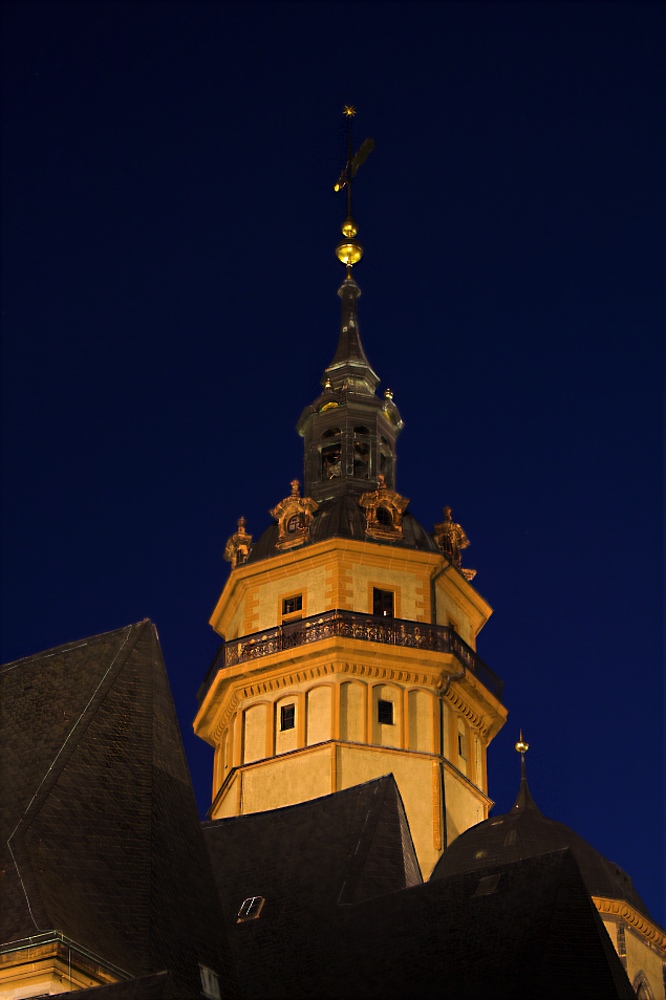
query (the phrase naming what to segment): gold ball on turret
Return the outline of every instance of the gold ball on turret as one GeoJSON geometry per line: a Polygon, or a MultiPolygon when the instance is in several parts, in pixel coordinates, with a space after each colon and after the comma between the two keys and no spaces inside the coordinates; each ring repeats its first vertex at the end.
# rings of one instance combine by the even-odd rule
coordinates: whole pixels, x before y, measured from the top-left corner
{"type": "Polygon", "coordinates": [[[338,258],[346,267],[350,267],[357,263],[361,258],[363,254],[363,250],[360,244],[352,240],[348,240],[339,244],[336,248],[336,254],[338,258]]]}
{"type": "Polygon", "coordinates": [[[358,232],[358,228],[354,219],[349,215],[342,225],[341,230],[343,235],[348,239],[350,239],[356,236],[358,232]]]}

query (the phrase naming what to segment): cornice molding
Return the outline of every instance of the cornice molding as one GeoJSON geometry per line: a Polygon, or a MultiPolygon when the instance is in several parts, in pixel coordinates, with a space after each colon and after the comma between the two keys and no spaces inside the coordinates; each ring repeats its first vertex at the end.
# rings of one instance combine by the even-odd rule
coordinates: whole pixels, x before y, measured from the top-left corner
{"type": "Polygon", "coordinates": [[[638,911],[625,901],[612,899],[604,897],[592,896],[592,900],[600,913],[623,918],[632,927],[658,949],[663,957],[666,957],[666,932],[638,911]]]}
{"type": "MultiPolygon", "coordinates": [[[[420,671],[392,668],[388,666],[363,663],[327,662],[278,674],[250,682],[238,678],[236,685],[231,680],[228,698],[213,728],[212,737],[216,743],[221,742],[222,734],[239,710],[243,701],[271,695],[299,685],[329,678],[333,674],[341,674],[371,682],[396,683],[430,691],[435,698],[439,697],[442,673],[431,674],[420,671]]],[[[481,735],[485,736],[488,728],[480,717],[450,685],[445,696],[456,711],[460,712],[481,735]]]]}

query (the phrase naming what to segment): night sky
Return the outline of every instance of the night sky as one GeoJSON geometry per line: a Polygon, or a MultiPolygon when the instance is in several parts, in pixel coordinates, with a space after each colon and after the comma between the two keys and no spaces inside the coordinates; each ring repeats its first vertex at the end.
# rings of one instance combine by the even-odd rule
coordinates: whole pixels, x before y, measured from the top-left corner
{"type": "Polygon", "coordinates": [[[343,104],[355,103],[354,144],[373,135],[377,147],[357,175],[354,207],[365,255],[353,274],[364,292],[358,308],[365,351],[406,420],[398,449],[397,487],[429,530],[447,502],[472,541],[463,563],[478,570],[474,585],[496,611],[477,643],[480,656],[504,679],[509,721],[489,749],[490,791],[499,813],[509,809],[518,789],[518,727],[531,744],[527,762],[532,792],[543,813],[567,824],[629,872],[655,918],[663,925],[663,489],[662,485],[664,132],[663,5],[638,3],[22,3],[3,4],[3,661],[151,617],[159,630],[202,814],[209,804],[212,753],[190,733],[197,691],[219,643],[207,622],[230,570],[221,553],[241,514],[257,539],[293,477],[302,478],[302,442],[293,428],[336,349],[342,267],[333,255],[346,206],[333,187],[344,161],[343,104]]]}

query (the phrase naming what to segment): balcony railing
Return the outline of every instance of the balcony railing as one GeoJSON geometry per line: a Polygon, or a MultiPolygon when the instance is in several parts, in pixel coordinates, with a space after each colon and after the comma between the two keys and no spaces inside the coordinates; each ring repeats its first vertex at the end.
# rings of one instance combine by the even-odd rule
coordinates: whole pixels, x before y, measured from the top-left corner
{"type": "Polygon", "coordinates": [[[340,637],[451,654],[500,700],[504,684],[451,627],[337,610],[299,620],[226,642],[221,647],[211,667],[199,693],[202,699],[219,669],[251,661],[269,655],[333,637],[340,637]]]}

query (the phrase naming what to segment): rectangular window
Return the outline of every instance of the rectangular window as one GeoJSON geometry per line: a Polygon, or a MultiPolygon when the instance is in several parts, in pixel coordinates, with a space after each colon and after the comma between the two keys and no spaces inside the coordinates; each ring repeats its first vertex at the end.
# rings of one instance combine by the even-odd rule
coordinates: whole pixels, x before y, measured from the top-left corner
{"type": "Polygon", "coordinates": [[[380,724],[393,725],[394,721],[393,714],[393,703],[385,700],[378,700],[378,721],[380,724]]]}
{"type": "Polygon", "coordinates": [[[379,616],[394,617],[394,593],[390,591],[381,590],[377,588],[373,588],[373,614],[379,616]]]}
{"type": "Polygon", "coordinates": [[[465,745],[465,737],[463,733],[458,733],[458,752],[460,757],[466,758],[465,745]]]}
{"type": "Polygon", "coordinates": [[[300,594],[282,600],[282,615],[288,615],[302,610],[302,595],[300,594]]]}
{"type": "Polygon", "coordinates": [[[283,731],[295,728],[295,704],[289,704],[287,705],[281,706],[280,713],[280,730],[283,731]]]}

